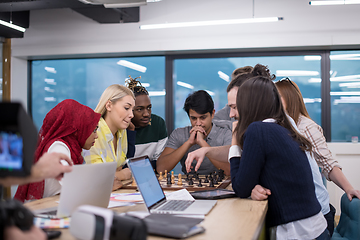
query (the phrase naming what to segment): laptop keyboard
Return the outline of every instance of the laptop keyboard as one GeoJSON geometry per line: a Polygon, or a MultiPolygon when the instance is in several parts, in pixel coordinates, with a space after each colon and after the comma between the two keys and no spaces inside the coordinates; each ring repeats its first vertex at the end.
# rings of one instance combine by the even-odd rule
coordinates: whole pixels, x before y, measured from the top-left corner
{"type": "Polygon", "coordinates": [[[182,211],[184,210],[193,203],[193,201],[179,200],[170,200],[168,201],[160,207],[159,206],[158,210],[165,210],[182,211]]]}

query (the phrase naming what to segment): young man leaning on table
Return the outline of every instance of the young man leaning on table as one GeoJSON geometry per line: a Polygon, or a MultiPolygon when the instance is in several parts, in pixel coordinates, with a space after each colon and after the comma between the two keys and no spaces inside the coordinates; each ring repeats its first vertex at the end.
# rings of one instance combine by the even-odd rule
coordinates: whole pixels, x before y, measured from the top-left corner
{"type": "MultiPolygon", "coordinates": [[[[231,142],[231,131],[226,127],[221,127],[212,122],[215,113],[213,100],[209,94],[206,91],[200,90],[189,95],[184,104],[184,109],[187,113],[191,122],[191,126],[175,129],[170,135],[163,151],[157,161],[157,172],[165,172],[165,170],[169,171],[172,169],[180,162],[182,166],[182,170],[185,174],[185,161],[187,154],[199,148],[207,146],[218,146],[229,145],[231,142]]],[[[204,163],[201,167],[197,169],[199,174],[210,174],[218,169],[222,169],[226,175],[230,175],[230,166],[228,162],[220,162],[209,158],[205,158],[204,163]]]]}

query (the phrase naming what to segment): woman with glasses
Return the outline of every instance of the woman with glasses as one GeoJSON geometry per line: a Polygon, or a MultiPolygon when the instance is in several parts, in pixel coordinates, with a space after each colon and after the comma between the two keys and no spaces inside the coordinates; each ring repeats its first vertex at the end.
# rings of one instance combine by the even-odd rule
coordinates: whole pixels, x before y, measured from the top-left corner
{"type": "MultiPolygon", "coordinates": [[[[327,180],[332,181],[338,186],[345,191],[350,201],[351,201],[354,196],[360,199],[360,191],[353,188],[341,170],[341,167],[332,155],[332,154],[327,145],[325,137],[324,137],[322,128],[313,121],[310,117],[305,106],[302,95],[296,83],[287,78],[285,78],[275,83],[281,97],[282,102],[288,114],[295,122],[301,134],[302,134],[312,143],[313,147],[314,157],[317,163],[327,180]]],[[[332,213],[328,216],[325,215],[328,221],[330,234],[332,235],[334,227],[334,209],[331,205],[332,213]]]]}
{"type": "Polygon", "coordinates": [[[133,117],[133,109],[135,105],[135,98],[133,92],[128,88],[119,84],[115,84],[108,87],[103,93],[95,110],[95,112],[100,113],[101,117],[99,122],[98,137],[93,147],[89,150],[84,150],[83,153],[84,158],[87,164],[109,162],[117,162],[117,169],[114,181],[113,190],[120,188],[122,184],[121,180],[131,179],[131,171],[127,168],[123,168],[126,159],[128,148],[127,132],[126,130],[129,126],[133,117]]]}
{"type": "MultiPolygon", "coordinates": [[[[85,161],[81,155],[82,149],[90,149],[93,145],[97,137],[96,129],[101,115],[95,112],[90,108],[77,102],[77,101],[68,99],[61,102],[48,112],[43,121],[39,134],[38,146],[35,153],[35,162],[37,162],[42,155],[47,152],[49,153],[54,152],[62,153],[71,158],[74,164],[81,164],[85,161]]],[[[18,187],[15,198],[21,201],[28,200],[38,199],[55,195],[61,191],[61,185],[59,181],[55,179],[46,179],[46,180],[21,186],[18,187]]],[[[69,164],[65,161],[62,161],[64,165],[69,164]]]]}
{"type": "Polygon", "coordinates": [[[314,239],[320,236],[326,228],[326,221],[321,212],[321,207],[316,197],[312,174],[308,159],[305,151],[310,151],[312,147],[310,142],[293,128],[284,110],[277,90],[274,83],[268,78],[259,76],[249,79],[239,87],[236,103],[238,113],[240,117],[238,122],[233,124],[233,135],[231,147],[229,153],[232,187],[238,196],[244,198],[250,197],[255,186],[260,185],[270,190],[268,198],[268,210],[266,218],[266,224],[270,229],[271,239],[314,239]]]}

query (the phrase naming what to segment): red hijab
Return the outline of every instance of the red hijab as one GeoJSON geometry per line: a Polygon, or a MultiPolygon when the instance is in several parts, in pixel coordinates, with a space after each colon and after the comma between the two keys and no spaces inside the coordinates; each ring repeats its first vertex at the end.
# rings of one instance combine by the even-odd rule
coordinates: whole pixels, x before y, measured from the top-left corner
{"type": "MultiPolygon", "coordinates": [[[[75,164],[83,164],[83,159],[81,155],[82,149],[87,139],[95,129],[99,121],[101,114],[95,112],[90,108],[77,102],[76,100],[68,99],[57,104],[54,108],[50,110],[44,119],[42,126],[39,133],[38,146],[35,153],[35,159],[34,163],[36,163],[43,154],[47,152],[48,148],[56,141],[60,141],[66,144],[70,150],[72,159],[75,164]]],[[[19,186],[15,196],[15,198],[23,202],[25,200],[39,199],[43,197],[45,181],[19,186]]]]}

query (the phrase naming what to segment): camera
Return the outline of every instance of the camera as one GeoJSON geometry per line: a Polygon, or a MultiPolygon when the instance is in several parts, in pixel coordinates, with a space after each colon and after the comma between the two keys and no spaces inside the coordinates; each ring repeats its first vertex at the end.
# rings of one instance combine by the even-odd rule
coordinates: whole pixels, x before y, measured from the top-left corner
{"type": "Polygon", "coordinates": [[[5,227],[11,226],[15,226],[24,231],[31,230],[29,229],[33,226],[34,216],[31,211],[24,207],[21,202],[18,201],[13,199],[9,199],[0,201],[0,235],[1,239],[3,236],[3,232],[5,227]]]}
{"type": "Polygon", "coordinates": [[[77,209],[72,215],[70,229],[71,234],[78,239],[85,240],[105,239],[114,240],[146,240],[147,234],[147,227],[145,223],[142,219],[124,215],[117,215],[111,210],[93,206],[84,205],[77,208],[77,209]]]}

